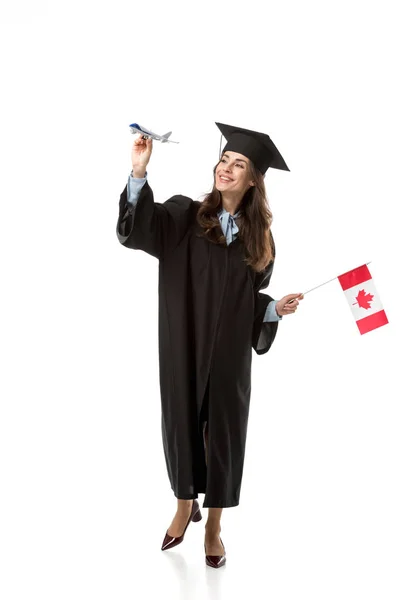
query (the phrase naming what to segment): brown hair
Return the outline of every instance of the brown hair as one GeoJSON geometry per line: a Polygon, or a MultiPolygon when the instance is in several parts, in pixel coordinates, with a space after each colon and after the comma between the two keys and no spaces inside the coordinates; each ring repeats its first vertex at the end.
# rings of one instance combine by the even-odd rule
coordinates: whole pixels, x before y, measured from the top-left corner
{"type": "MultiPolygon", "coordinates": [[[[245,262],[257,272],[263,271],[275,256],[275,249],[270,227],[273,219],[266,193],[264,182],[264,175],[249,161],[251,177],[255,184],[245,193],[237,210],[241,210],[241,215],[236,218],[239,231],[238,236],[243,242],[246,256],[245,262]]],[[[202,235],[213,243],[226,245],[226,240],[221,230],[218,212],[223,208],[221,192],[215,187],[215,174],[219,161],[213,170],[214,176],[214,183],[211,192],[207,194],[201,204],[197,214],[197,221],[202,229],[202,235]]]]}

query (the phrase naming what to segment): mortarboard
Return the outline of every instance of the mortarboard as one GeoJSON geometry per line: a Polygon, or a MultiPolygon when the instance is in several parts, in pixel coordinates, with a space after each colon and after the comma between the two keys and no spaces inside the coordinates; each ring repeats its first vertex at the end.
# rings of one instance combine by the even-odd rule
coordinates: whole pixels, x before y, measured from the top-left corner
{"type": "Polygon", "coordinates": [[[268,135],[258,132],[234,126],[218,123],[216,124],[227,141],[225,146],[223,152],[231,150],[242,154],[251,160],[264,175],[269,167],[290,171],[280,153],[268,135]]]}

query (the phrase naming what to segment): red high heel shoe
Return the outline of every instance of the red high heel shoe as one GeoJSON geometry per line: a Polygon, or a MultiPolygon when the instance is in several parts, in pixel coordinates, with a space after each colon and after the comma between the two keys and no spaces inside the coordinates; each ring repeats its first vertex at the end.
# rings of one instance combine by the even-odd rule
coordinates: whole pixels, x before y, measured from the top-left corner
{"type": "Polygon", "coordinates": [[[169,549],[179,544],[183,541],[186,530],[188,526],[191,521],[198,522],[202,519],[202,517],[199,506],[198,502],[195,498],[193,501],[191,513],[182,535],[178,537],[173,537],[168,534],[168,529],[162,544],[161,550],[169,549]]]}
{"type": "MultiPolygon", "coordinates": [[[[221,538],[219,538],[224,549],[224,555],[220,556],[214,555],[208,555],[206,554],[205,560],[207,565],[214,568],[218,568],[222,566],[226,563],[226,554],[224,545],[221,538]]],[[[205,552],[206,551],[206,547],[204,543],[205,552]]]]}

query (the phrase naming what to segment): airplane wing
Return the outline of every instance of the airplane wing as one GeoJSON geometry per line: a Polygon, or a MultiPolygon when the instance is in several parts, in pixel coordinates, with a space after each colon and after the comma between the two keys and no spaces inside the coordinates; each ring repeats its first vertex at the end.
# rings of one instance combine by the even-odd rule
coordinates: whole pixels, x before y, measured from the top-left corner
{"type": "Polygon", "coordinates": [[[170,142],[171,143],[180,143],[169,139],[170,135],[171,135],[172,131],[170,131],[161,136],[161,139],[162,143],[170,142]]]}
{"type": "Polygon", "coordinates": [[[150,130],[143,127],[141,127],[141,132],[148,136],[154,138],[152,139],[160,140],[162,136],[160,136],[150,130]]]}

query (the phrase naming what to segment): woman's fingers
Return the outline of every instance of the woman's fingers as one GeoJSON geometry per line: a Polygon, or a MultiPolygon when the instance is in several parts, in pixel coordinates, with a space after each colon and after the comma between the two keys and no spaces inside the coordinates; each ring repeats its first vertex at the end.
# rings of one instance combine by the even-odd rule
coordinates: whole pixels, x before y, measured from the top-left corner
{"type": "Polygon", "coordinates": [[[150,159],[152,151],[152,138],[144,139],[143,135],[139,133],[135,138],[133,142],[132,150],[131,154],[132,164],[133,167],[146,167],[150,159]]]}
{"type": "Polygon", "coordinates": [[[151,141],[151,138],[145,139],[140,134],[134,141],[134,147],[140,149],[145,149],[147,148],[149,144],[148,142],[151,141]]]}
{"type": "Polygon", "coordinates": [[[303,293],[296,294],[289,294],[285,296],[278,301],[276,305],[276,309],[277,313],[281,316],[294,313],[297,309],[300,299],[301,301],[304,297],[303,293]]]}
{"type": "Polygon", "coordinates": [[[288,313],[293,312],[297,309],[297,305],[291,304],[290,305],[286,305],[282,308],[288,312],[288,313]]]}
{"type": "Polygon", "coordinates": [[[286,303],[292,305],[295,301],[298,305],[298,300],[302,300],[304,297],[305,296],[301,293],[302,294],[291,294],[287,296],[283,297],[285,298],[289,298],[288,302],[286,303]]]}

